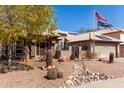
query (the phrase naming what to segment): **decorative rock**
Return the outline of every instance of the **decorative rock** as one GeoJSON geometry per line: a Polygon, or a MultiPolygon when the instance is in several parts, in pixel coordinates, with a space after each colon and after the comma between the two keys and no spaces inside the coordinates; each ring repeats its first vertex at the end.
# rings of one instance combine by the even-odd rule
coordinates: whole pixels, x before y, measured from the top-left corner
{"type": "Polygon", "coordinates": [[[73,82],[71,80],[67,80],[65,83],[68,85],[66,86],[74,86],[73,82]]]}
{"type": "Polygon", "coordinates": [[[72,76],[69,76],[67,81],[65,82],[68,83],[69,86],[73,86],[71,85],[76,86],[83,84],[85,84],[89,82],[94,82],[100,80],[106,80],[110,78],[111,77],[109,77],[103,73],[101,74],[97,73],[93,73],[89,71],[85,64],[83,62],[79,61],[80,62],[73,62],[75,63],[73,69],[74,69],[72,74],[70,75],[72,76]]]}
{"type": "Polygon", "coordinates": [[[58,60],[58,62],[65,62],[65,58],[64,57],[60,57],[58,60]]]}

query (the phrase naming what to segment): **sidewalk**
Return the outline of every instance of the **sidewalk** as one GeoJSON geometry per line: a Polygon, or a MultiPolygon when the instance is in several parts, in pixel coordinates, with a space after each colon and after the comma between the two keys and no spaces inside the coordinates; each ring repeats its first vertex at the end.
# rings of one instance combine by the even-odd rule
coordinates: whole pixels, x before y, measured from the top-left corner
{"type": "Polygon", "coordinates": [[[124,58],[115,58],[114,61],[116,62],[120,62],[124,63],[124,58]]]}
{"type": "Polygon", "coordinates": [[[105,81],[100,81],[92,83],[87,84],[87,85],[75,87],[78,88],[124,88],[124,77],[122,78],[113,79],[105,81]]]}

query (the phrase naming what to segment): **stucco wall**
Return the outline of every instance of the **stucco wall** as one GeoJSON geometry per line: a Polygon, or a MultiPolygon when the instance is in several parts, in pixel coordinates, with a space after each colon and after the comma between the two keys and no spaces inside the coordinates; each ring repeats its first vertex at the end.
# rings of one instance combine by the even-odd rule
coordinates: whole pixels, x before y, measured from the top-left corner
{"type": "Polygon", "coordinates": [[[61,56],[66,57],[72,55],[70,54],[72,53],[67,50],[62,50],[61,52],[61,56]]]}
{"type": "Polygon", "coordinates": [[[107,34],[107,36],[113,37],[119,39],[121,38],[121,34],[119,33],[110,33],[112,34],[107,34]]]}
{"type": "Polygon", "coordinates": [[[107,57],[108,58],[110,53],[113,52],[116,57],[116,45],[114,44],[101,43],[97,43],[95,47],[95,51],[98,55],[98,57],[107,57]]]}
{"type": "Polygon", "coordinates": [[[69,46],[69,50],[61,50],[61,56],[65,57],[69,57],[71,55],[72,51],[72,46],[69,46]]]}
{"type": "Polygon", "coordinates": [[[122,34],[124,33],[120,34],[120,40],[124,41],[124,34],[122,34]]]}

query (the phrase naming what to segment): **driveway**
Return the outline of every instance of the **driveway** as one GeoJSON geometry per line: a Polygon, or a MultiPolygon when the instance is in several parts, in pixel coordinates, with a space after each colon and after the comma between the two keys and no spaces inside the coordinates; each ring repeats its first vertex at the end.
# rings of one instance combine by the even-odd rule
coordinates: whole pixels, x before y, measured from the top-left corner
{"type": "Polygon", "coordinates": [[[124,58],[115,58],[114,61],[119,62],[123,62],[124,64],[124,58]]]}
{"type": "Polygon", "coordinates": [[[124,78],[116,78],[118,79],[113,79],[105,81],[100,81],[92,83],[90,83],[86,85],[79,86],[76,88],[124,88],[124,78]]]}

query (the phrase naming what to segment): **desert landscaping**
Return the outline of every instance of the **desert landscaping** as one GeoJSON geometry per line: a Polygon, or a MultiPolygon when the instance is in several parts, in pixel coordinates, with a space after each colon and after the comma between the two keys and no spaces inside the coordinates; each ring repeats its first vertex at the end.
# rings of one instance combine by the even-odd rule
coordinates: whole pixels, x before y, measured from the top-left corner
{"type": "Polygon", "coordinates": [[[42,67],[45,66],[45,62],[34,62],[36,63],[30,62],[24,62],[20,64],[25,64],[29,66],[29,65],[34,68],[32,69],[26,70],[24,69],[19,71],[19,69],[14,71],[9,72],[5,74],[6,73],[1,73],[0,76],[0,87],[4,87],[13,88],[15,87],[20,88],[57,88],[74,87],[82,85],[86,85],[93,82],[100,81],[108,80],[117,78],[124,77],[124,63],[120,62],[108,63],[104,63],[100,61],[85,61],[77,59],[76,60],[65,62],[60,63],[55,60],[54,60],[53,64],[58,68],[59,68],[59,70],[63,72],[63,76],[62,78],[58,78],[54,80],[49,80],[45,78],[46,74],[47,74],[47,70],[45,68],[43,71],[42,67]]]}
{"type": "MultiPolygon", "coordinates": [[[[124,78],[124,29],[115,27],[110,23],[108,21],[107,16],[103,18],[105,10],[103,13],[99,10],[94,9],[94,5],[90,10],[89,6],[83,7],[85,6],[68,6],[68,7],[62,6],[38,5],[33,5],[29,6],[25,5],[20,6],[16,5],[5,5],[0,7],[0,87],[3,88],[71,88],[80,87],[82,88],[90,84],[94,84],[97,82],[104,82],[114,80],[120,78],[124,78]],[[96,27],[90,27],[91,24],[89,24],[91,20],[81,21],[83,22],[79,24],[80,20],[84,17],[84,19],[90,19],[89,12],[93,13],[92,15],[95,19],[93,23],[97,24],[96,27]],[[86,17],[82,11],[84,9],[89,9],[85,11],[87,13],[86,17]],[[58,24],[62,19],[63,27],[58,24]],[[71,11],[75,17],[70,16],[71,11]],[[80,15],[80,19],[72,20],[78,17],[80,15]],[[62,11],[65,15],[59,15],[62,11]],[[87,25],[86,28],[82,28],[83,25],[87,25]],[[80,25],[82,27],[73,28],[79,25],[80,25]],[[63,11],[58,9],[63,7],[63,11]],[[82,14],[81,14],[78,14],[79,9],[82,14]],[[65,29],[67,25],[68,30],[65,29]]],[[[108,84],[111,88],[112,83],[108,84]]],[[[119,80],[123,82],[124,80],[119,80]]],[[[107,86],[101,85],[103,87],[107,86]]]]}

